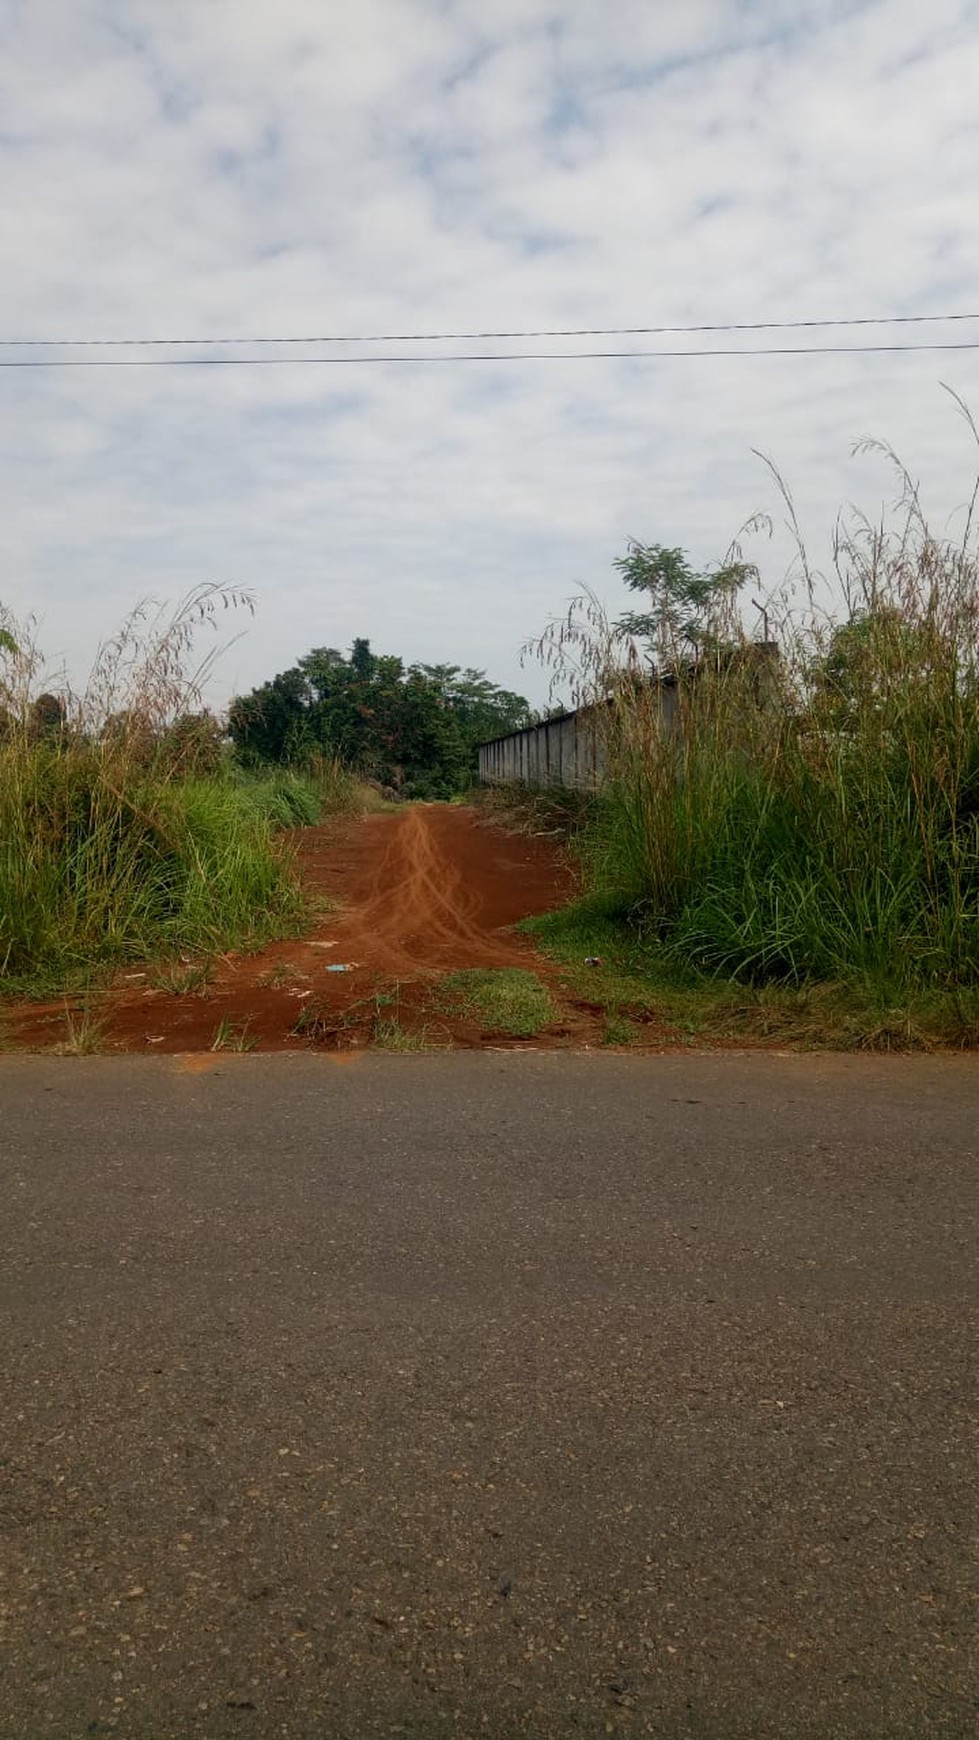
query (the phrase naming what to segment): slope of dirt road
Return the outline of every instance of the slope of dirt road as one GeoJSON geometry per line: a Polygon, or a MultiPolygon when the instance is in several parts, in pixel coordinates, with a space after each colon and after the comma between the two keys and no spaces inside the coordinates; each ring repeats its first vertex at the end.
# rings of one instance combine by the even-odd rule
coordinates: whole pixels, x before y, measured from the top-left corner
{"type": "MultiPolygon", "coordinates": [[[[451,969],[528,967],[553,980],[554,968],[537,956],[531,943],[512,929],[519,919],[557,907],[574,892],[574,877],[562,850],[552,841],[508,834],[461,806],[432,804],[323,824],[297,833],[296,843],[307,886],[328,909],[309,935],[249,954],[219,957],[203,990],[179,995],[154,987],[152,971],[124,974],[99,1007],[99,1049],[144,1052],[210,1051],[219,1036],[228,1048],[278,1050],[321,1045],[340,1050],[369,1044],[380,1016],[437,1045],[479,1045],[487,1039],[476,1025],[431,1005],[439,978],[451,969]]],[[[66,1003],[61,1000],[10,1010],[6,1036],[30,1050],[56,1047],[66,1039],[66,1003]]],[[[567,1004],[560,1021],[534,1042],[555,1045],[587,1042],[595,1014],[567,1004]]]]}

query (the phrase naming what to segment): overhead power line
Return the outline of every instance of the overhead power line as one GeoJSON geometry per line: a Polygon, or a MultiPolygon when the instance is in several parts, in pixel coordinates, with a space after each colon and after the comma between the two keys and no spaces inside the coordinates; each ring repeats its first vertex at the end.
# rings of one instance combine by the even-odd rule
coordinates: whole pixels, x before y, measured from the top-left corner
{"type": "Polygon", "coordinates": [[[68,357],[0,358],[0,369],[135,368],[225,368],[323,366],[332,367],[401,364],[433,366],[455,363],[478,363],[653,359],[677,359],[892,354],[932,352],[963,352],[979,350],[979,340],[973,341],[897,344],[701,348],[691,349],[650,348],[646,349],[467,353],[393,354],[233,357],[225,356],[163,357],[68,357]]]}
{"type": "Polygon", "coordinates": [[[700,324],[574,328],[518,329],[397,333],[210,337],[0,338],[1,348],[58,348],[201,347],[317,345],[387,343],[418,343],[534,340],[546,338],[641,337],[844,328],[978,321],[979,314],[972,313],[916,314],[700,324]]]}

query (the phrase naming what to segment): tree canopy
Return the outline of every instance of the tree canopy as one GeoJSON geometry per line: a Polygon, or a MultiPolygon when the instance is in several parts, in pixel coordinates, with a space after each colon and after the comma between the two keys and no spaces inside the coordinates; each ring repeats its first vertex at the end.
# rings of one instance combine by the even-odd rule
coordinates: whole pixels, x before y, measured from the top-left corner
{"type": "Polygon", "coordinates": [[[296,763],[316,753],[337,756],[350,768],[408,797],[444,797],[464,787],[474,771],[478,743],[518,727],[529,716],[527,700],[492,683],[481,670],[446,664],[406,664],[399,656],[374,654],[368,639],[358,638],[347,656],[334,647],[315,647],[288,670],[231,703],[228,729],[240,759],[247,763],[296,763]]]}
{"type": "Polygon", "coordinates": [[[694,570],[682,548],[629,541],[626,554],[614,563],[629,589],[646,596],[647,608],[622,614],[616,625],[620,633],[648,642],[656,667],[666,670],[684,658],[715,650],[731,637],[731,615],[737,595],[747,582],[758,577],[754,565],[732,560],[714,569],[701,572],[694,570]]]}

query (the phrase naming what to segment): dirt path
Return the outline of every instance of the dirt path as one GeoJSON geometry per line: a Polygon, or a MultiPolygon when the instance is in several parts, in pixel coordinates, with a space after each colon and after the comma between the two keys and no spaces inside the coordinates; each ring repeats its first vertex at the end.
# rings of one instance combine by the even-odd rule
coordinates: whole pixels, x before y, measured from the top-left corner
{"type": "MultiPolygon", "coordinates": [[[[526,964],[530,944],[508,932],[519,919],[558,906],[572,892],[572,879],[564,857],[550,842],[517,837],[481,823],[472,810],[446,805],[426,805],[366,819],[345,845],[355,872],[347,906],[331,930],[348,955],[369,968],[399,975],[469,966],[526,964]]],[[[338,880],[329,833],[321,853],[312,830],[307,858],[313,884],[329,894],[338,880]]]]}
{"type": "MultiPolygon", "coordinates": [[[[99,1009],[101,1050],[153,1053],[211,1051],[221,1030],[228,1049],[284,1050],[319,1045],[341,1050],[368,1045],[380,1013],[410,1033],[422,1028],[434,1044],[473,1046],[487,1042],[477,1026],[431,1005],[441,975],[456,968],[525,966],[553,978],[553,970],[512,927],[522,918],[559,906],[573,891],[575,878],[555,842],[509,834],[483,822],[475,811],[457,805],[419,805],[354,820],[335,820],[295,835],[307,887],[329,907],[309,935],[249,954],[221,956],[203,988],[177,995],[160,987],[152,970],[124,974],[99,1009]]],[[[61,1000],[12,1010],[7,1033],[15,1044],[31,1049],[52,1049],[66,1040],[66,1003],[61,1000]]],[[[572,1009],[536,1043],[562,1045],[586,1041],[595,1020],[590,1011],[572,1009]]]]}

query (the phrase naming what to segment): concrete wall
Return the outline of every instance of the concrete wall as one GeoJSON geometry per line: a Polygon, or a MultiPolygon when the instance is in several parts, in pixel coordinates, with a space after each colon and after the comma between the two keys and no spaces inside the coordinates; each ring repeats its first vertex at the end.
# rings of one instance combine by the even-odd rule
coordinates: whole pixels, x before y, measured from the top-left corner
{"type": "MultiPolygon", "coordinates": [[[[560,786],[589,791],[599,785],[604,777],[606,760],[604,745],[594,709],[585,708],[482,744],[479,749],[479,781],[484,784],[523,784],[532,787],[560,786]]],[[[676,709],[676,690],[665,683],[659,690],[664,726],[668,729],[674,726],[676,709]]]]}
{"type": "MultiPolygon", "coordinates": [[[[532,787],[559,786],[588,790],[600,785],[605,775],[606,758],[597,706],[572,711],[536,726],[495,739],[479,747],[478,773],[481,784],[519,783],[532,787]]],[[[779,643],[767,640],[736,649],[736,664],[755,673],[749,692],[755,706],[765,706],[771,680],[778,675],[779,643]]],[[[672,734],[681,732],[680,691],[669,674],[655,684],[663,731],[672,734]]],[[[689,678],[697,677],[697,669],[690,669],[689,678]]]]}
{"type": "Polygon", "coordinates": [[[557,786],[592,789],[599,783],[604,771],[604,752],[593,713],[576,711],[479,746],[479,779],[484,784],[519,783],[534,787],[557,786]]]}

